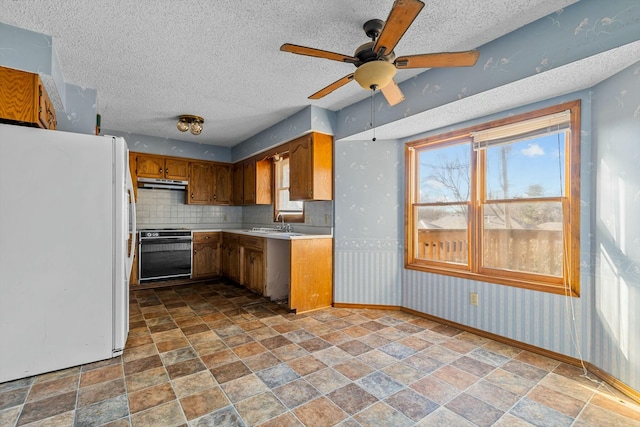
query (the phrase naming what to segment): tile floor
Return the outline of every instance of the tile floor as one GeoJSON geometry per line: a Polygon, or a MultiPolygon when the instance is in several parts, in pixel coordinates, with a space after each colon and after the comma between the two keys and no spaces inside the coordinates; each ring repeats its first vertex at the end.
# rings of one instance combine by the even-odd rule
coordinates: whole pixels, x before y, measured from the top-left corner
{"type": "Polygon", "coordinates": [[[398,311],[343,309],[330,308],[298,316],[239,287],[222,283],[208,284],[132,291],[130,303],[130,332],[124,356],[12,382],[0,384],[0,425],[59,426],[316,426],[531,426],[640,426],[640,407],[605,385],[586,380],[578,368],[398,311]]]}

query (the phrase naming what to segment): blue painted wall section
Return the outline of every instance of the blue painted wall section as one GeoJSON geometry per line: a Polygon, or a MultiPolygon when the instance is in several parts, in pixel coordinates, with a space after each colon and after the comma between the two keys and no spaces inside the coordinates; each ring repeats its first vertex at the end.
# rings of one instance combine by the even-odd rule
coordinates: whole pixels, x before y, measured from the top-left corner
{"type": "Polygon", "coordinates": [[[640,194],[640,70],[640,62],[595,87],[593,93],[593,117],[592,138],[594,142],[593,161],[596,172],[595,186],[597,191],[591,206],[595,216],[589,231],[594,238],[594,285],[591,311],[590,316],[593,336],[589,356],[591,362],[640,391],[640,290],[640,194]]]}
{"type": "Polygon", "coordinates": [[[169,138],[162,138],[108,129],[102,129],[101,135],[111,135],[124,137],[131,151],[146,153],[197,159],[209,161],[227,162],[231,162],[231,149],[227,147],[220,147],[207,144],[202,144],[186,141],[182,141],[169,138]]]}
{"type": "Polygon", "coordinates": [[[335,125],[335,113],[313,106],[307,106],[296,113],[242,142],[232,147],[232,160],[235,162],[252,156],[253,155],[291,140],[311,131],[316,131],[330,135],[334,135],[335,125]]]}

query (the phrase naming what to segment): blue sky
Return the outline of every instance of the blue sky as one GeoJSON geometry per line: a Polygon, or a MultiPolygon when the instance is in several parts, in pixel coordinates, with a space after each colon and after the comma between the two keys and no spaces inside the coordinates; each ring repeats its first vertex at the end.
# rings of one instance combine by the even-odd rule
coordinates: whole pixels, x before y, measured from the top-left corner
{"type": "MultiPolygon", "coordinates": [[[[503,171],[502,151],[506,149],[507,154],[505,158],[508,180],[508,196],[513,197],[524,197],[531,185],[540,185],[543,190],[542,196],[552,197],[562,195],[561,180],[565,178],[564,163],[564,134],[555,134],[526,140],[511,144],[494,146],[487,149],[487,194],[495,198],[504,198],[501,182],[503,171]]],[[[421,152],[420,180],[421,195],[420,202],[434,202],[457,201],[467,196],[466,191],[460,197],[450,188],[454,186],[465,187],[468,180],[469,156],[470,144],[463,144],[421,152]],[[443,184],[443,179],[450,181],[443,184]]]]}
{"type": "MultiPolygon", "coordinates": [[[[540,185],[544,189],[543,196],[561,196],[564,189],[560,185],[564,177],[564,134],[555,134],[519,142],[508,145],[511,149],[506,160],[508,174],[509,192],[510,197],[523,197],[531,185],[540,185]]],[[[487,193],[494,191],[498,198],[502,197],[502,190],[499,179],[502,173],[501,146],[489,148],[487,152],[487,193]]]]}

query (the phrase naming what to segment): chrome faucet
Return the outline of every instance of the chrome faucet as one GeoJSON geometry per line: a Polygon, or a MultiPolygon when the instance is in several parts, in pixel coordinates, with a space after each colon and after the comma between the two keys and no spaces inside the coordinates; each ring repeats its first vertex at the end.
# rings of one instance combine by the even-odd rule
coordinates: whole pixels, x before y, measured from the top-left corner
{"type": "Polygon", "coordinates": [[[276,218],[276,220],[277,222],[279,217],[281,220],[281,226],[278,227],[279,230],[283,232],[290,232],[291,230],[291,225],[289,224],[285,224],[285,216],[280,213],[279,213],[276,218]]]}

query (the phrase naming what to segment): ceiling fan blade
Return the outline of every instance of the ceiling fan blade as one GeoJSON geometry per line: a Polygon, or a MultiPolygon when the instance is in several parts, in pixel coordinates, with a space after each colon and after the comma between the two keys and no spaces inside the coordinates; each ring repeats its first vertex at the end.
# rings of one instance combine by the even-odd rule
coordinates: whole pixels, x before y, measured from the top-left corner
{"type": "Polygon", "coordinates": [[[308,97],[310,99],[319,99],[329,94],[335,90],[343,86],[353,80],[354,76],[354,73],[352,73],[332,83],[319,91],[308,97]]]}
{"type": "Polygon", "coordinates": [[[415,55],[398,57],[395,61],[396,68],[402,69],[415,68],[453,67],[474,66],[478,59],[479,52],[475,50],[471,51],[447,53],[439,53],[415,55]]]}
{"type": "Polygon", "coordinates": [[[388,17],[380,35],[376,41],[373,51],[380,56],[389,54],[395,47],[401,38],[420,12],[424,5],[423,1],[417,0],[396,0],[388,17]]]}
{"type": "Polygon", "coordinates": [[[405,100],[405,98],[399,87],[392,78],[391,82],[381,89],[383,95],[387,101],[390,106],[393,106],[405,100]]]}
{"type": "Polygon", "coordinates": [[[281,46],[279,50],[286,52],[314,57],[322,58],[341,62],[352,63],[357,63],[358,59],[354,57],[337,53],[322,50],[313,48],[290,44],[286,43],[281,46]]]}

